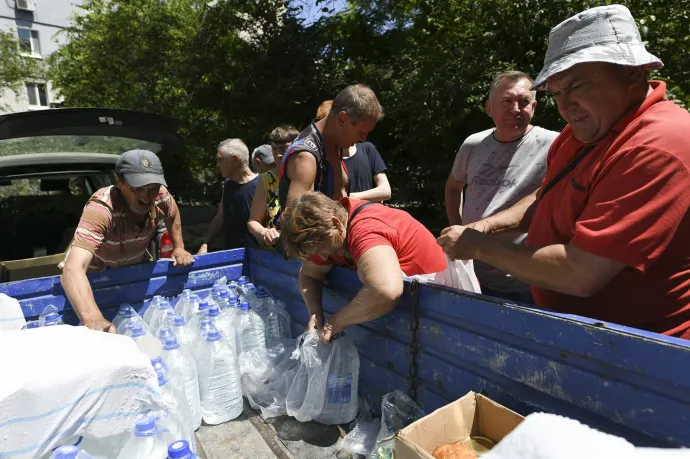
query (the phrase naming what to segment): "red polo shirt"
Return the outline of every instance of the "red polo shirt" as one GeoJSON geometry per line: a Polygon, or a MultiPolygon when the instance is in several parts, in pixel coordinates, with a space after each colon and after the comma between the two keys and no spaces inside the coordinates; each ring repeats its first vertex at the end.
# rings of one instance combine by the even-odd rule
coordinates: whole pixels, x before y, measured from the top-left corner
{"type": "MultiPolygon", "coordinates": [[[[665,98],[666,85],[662,82],[650,82],[653,92],[636,108],[619,121],[574,170],[559,182],[539,203],[530,226],[526,244],[533,247],[555,244],[569,244],[586,252],[624,263],[627,267],[599,292],[589,298],[579,298],[536,287],[532,288],[536,304],[542,307],[690,339],[690,113],[665,98]]],[[[570,127],[566,127],[550,148],[543,187],[586,147],[573,137],[570,127]]]]}
{"type": "MultiPolygon", "coordinates": [[[[408,276],[440,272],[446,270],[446,258],[444,252],[436,242],[436,238],[419,222],[406,212],[379,204],[373,204],[361,210],[350,224],[347,239],[350,254],[354,260],[354,265],[350,265],[342,256],[330,257],[326,260],[317,256],[310,257],[313,263],[322,265],[335,263],[344,264],[356,269],[359,258],[368,250],[377,246],[391,246],[397,254],[401,270],[408,276]]],[[[350,219],[353,211],[367,201],[345,197],[339,201],[348,212],[348,219],[350,219]]]]}

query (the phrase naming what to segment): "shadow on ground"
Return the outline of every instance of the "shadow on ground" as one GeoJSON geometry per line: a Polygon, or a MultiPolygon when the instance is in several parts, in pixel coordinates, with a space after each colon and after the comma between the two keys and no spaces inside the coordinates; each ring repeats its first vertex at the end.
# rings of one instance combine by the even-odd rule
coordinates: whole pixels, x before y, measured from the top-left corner
{"type": "Polygon", "coordinates": [[[312,445],[322,447],[328,447],[337,443],[340,437],[341,433],[337,426],[324,425],[313,421],[307,422],[300,422],[291,417],[285,416],[274,418],[266,420],[275,430],[277,437],[284,441],[303,441],[312,445]]]}

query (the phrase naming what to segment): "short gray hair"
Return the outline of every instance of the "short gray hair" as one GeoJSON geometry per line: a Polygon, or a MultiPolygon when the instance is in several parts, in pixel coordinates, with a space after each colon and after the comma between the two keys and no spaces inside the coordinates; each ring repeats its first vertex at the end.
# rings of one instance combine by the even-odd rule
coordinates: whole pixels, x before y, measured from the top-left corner
{"type": "Polygon", "coordinates": [[[218,151],[223,155],[234,155],[238,157],[244,165],[249,165],[249,151],[247,146],[242,140],[237,138],[227,139],[221,142],[218,147],[218,151]]]}
{"type": "MultiPolygon", "coordinates": [[[[491,83],[488,94],[488,98],[490,98],[497,87],[501,85],[505,81],[510,81],[516,83],[524,79],[528,80],[531,85],[534,81],[532,77],[525,73],[520,71],[505,71],[494,76],[491,83]]],[[[536,91],[531,91],[532,100],[536,100],[536,91]]]]}
{"type": "Polygon", "coordinates": [[[374,92],[368,86],[361,84],[355,84],[347,87],[339,92],[333,101],[330,113],[334,113],[345,112],[350,117],[356,120],[371,116],[379,120],[384,117],[383,109],[374,92]]]}

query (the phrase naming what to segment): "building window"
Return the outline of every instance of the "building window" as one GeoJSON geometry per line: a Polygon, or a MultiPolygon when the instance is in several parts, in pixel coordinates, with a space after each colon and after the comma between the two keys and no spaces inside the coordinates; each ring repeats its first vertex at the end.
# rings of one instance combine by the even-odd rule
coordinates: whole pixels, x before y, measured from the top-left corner
{"type": "Polygon", "coordinates": [[[38,31],[24,28],[18,28],[17,30],[20,50],[23,54],[27,54],[33,56],[41,56],[40,49],[39,36],[38,31]]]}
{"type": "Polygon", "coordinates": [[[32,106],[48,107],[48,101],[46,84],[40,83],[26,83],[27,95],[28,95],[29,105],[32,106]]]}

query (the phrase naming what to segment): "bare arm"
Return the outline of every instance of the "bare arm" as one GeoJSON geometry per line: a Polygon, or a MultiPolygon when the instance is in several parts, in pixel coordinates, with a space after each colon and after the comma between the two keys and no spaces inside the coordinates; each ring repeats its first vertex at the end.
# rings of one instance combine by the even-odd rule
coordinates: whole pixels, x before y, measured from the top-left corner
{"type": "Polygon", "coordinates": [[[320,328],[323,323],[322,294],[323,282],[328,273],[332,269],[333,265],[319,265],[306,261],[302,263],[299,275],[299,288],[309,312],[310,317],[316,315],[317,327],[320,328]]]}
{"type": "Polygon", "coordinates": [[[385,173],[379,173],[373,178],[376,184],[375,188],[361,192],[351,193],[350,197],[357,199],[365,200],[373,202],[383,202],[391,198],[391,190],[389,182],[385,173]]]}
{"type": "Polygon", "coordinates": [[[87,327],[91,329],[106,331],[113,333],[117,333],[115,326],[105,319],[95,301],[92,290],[86,275],[89,264],[93,258],[93,254],[87,250],[80,247],[71,247],[67,257],[61,277],[61,284],[72,306],[82,323],[87,327]]]}
{"type": "Polygon", "coordinates": [[[267,217],[267,198],[266,191],[262,183],[259,183],[256,188],[250,211],[250,216],[247,225],[249,231],[257,241],[272,245],[276,243],[280,233],[274,228],[267,228],[263,225],[267,217]]]}
{"type": "Polygon", "coordinates": [[[317,165],[316,160],[312,154],[308,152],[299,152],[292,155],[287,159],[286,172],[290,181],[287,199],[287,204],[299,197],[306,192],[314,190],[314,184],[317,173],[317,165]]]}
{"type": "Polygon", "coordinates": [[[206,242],[202,244],[197,254],[206,254],[208,251],[208,244],[217,236],[220,231],[222,227],[223,221],[223,200],[222,197],[218,207],[218,211],[210,223],[206,238],[206,242]]]}
{"type": "Polygon", "coordinates": [[[626,267],[623,263],[586,252],[570,245],[556,244],[543,247],[527,247],[500,240],[465,227],[455,226],[444,230],[438,242],[452,259],[476,259],[492,265],[528,284],[558,292],[579,297],[590,297],[600,290],[626,267]]]}
{"type": "Polygon", "coordinates": [[[324,340],[328,342],[332,336],[340,332],[348,326],[374,320],[391,311],[397,306],[399,300],[403,293],[404,285],[402,273],[397,256],[393,248],[389,246],[375,246],[365,252],[358,261],[358,275],[363,285],[353,300],[337,312],[330,316],[324,329],[324,340]]]}
{"type": "Polygon", "coordinates": [[[487,234],[526,233],[528,230],[537,206],[536,198],[539,190],[538,190],[527,196],[510,208],[496,214],[492,216],[469,225],[468,227],[487,234]]]}
{"type": "Polygon", "coordinates": [[[450,225],[462,225],[462,195],[465,184],[466,183],[455,180],[451,174],[446,181],[445,190],[445,202],[446,212],[449,224],[450,225]]]}
{"type": "Polygon", "coordinates": [[[174,265],[184,266],[191,265],[194,261],[192,255],[185,250],[181,226],[181,218],[179,209],[174,201],[170,204],[173,205],[174,209],[172,217],[166,217],[166,226],[171,237],[173,245],[172,256],[174,265]]]}

